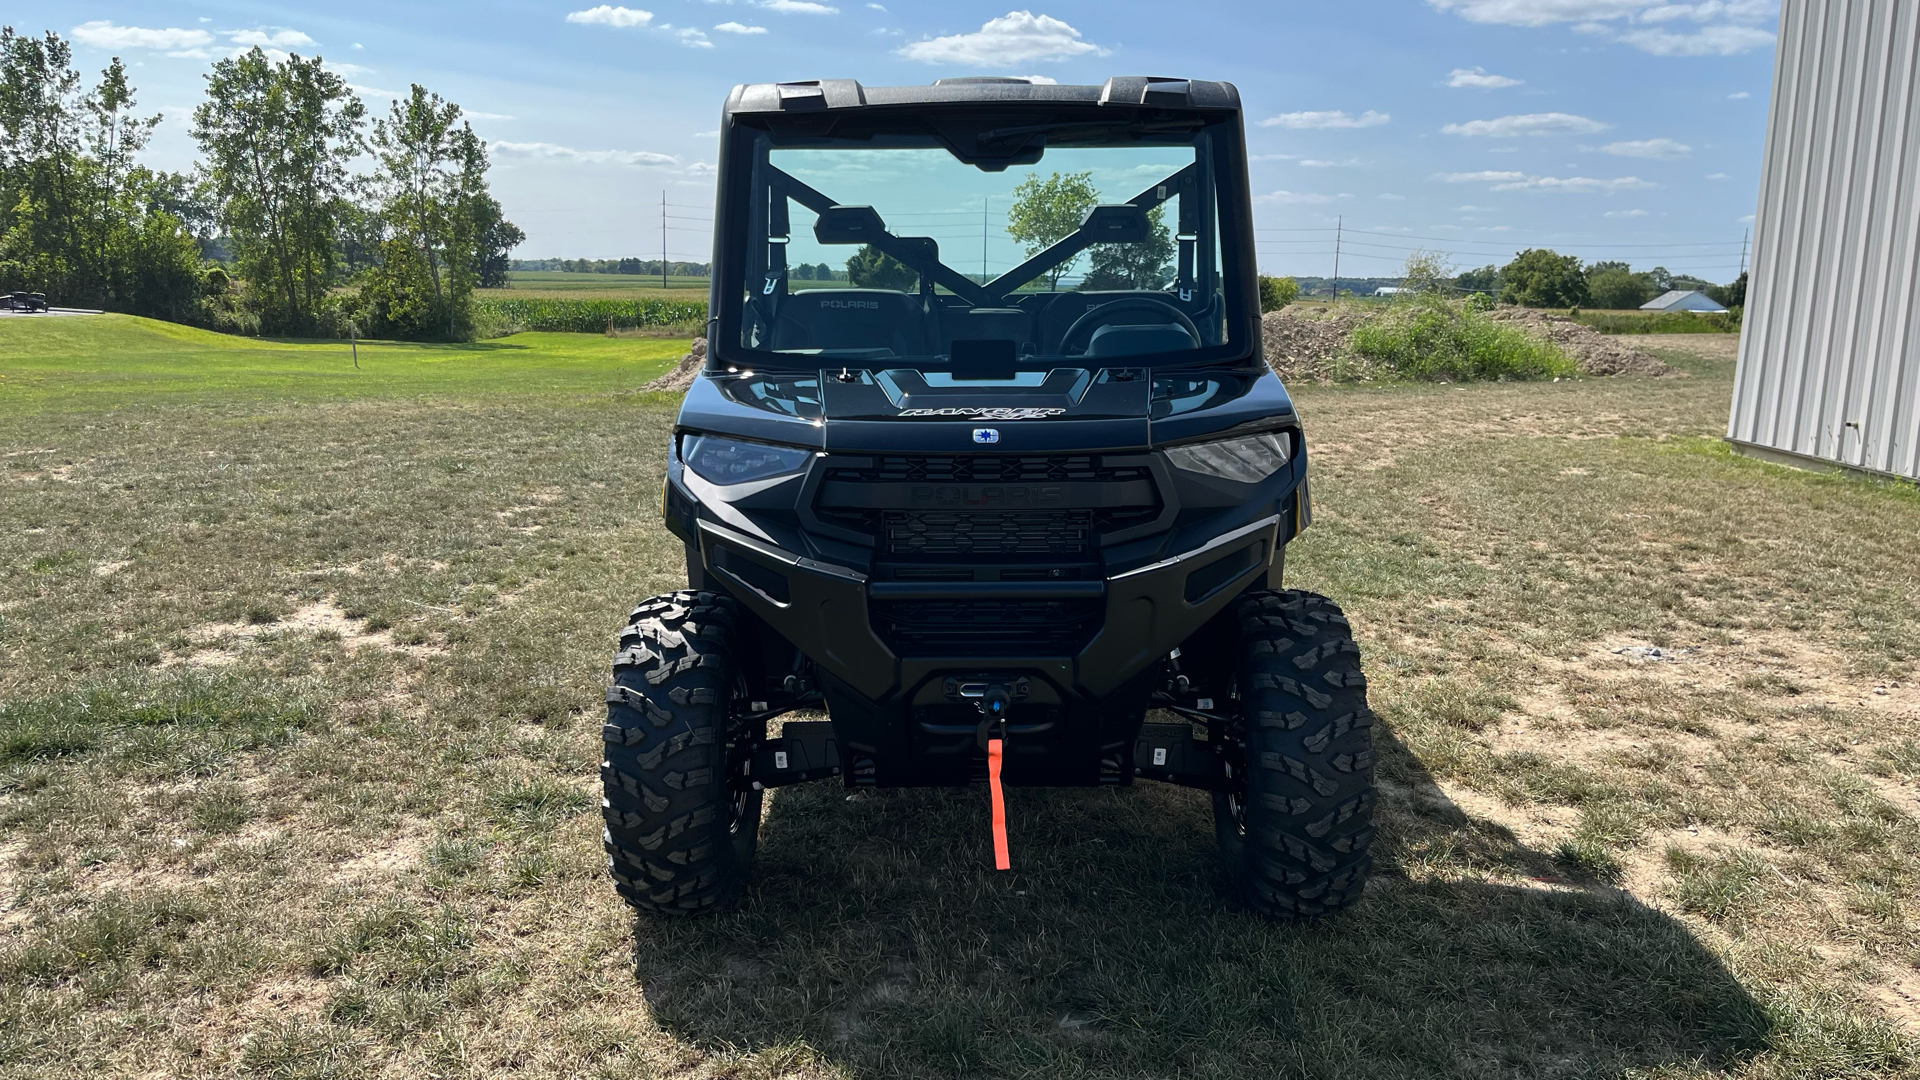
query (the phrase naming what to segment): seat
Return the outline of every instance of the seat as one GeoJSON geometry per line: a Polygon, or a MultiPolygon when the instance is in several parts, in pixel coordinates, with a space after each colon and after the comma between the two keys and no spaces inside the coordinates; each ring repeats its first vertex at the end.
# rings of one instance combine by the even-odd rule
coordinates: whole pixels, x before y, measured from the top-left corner
{"type": "Polygon", "coordinates": [[[936,351],[918,297],[892,290],[851,288],[807,290],[790,294],[782,305],[770,336],[772,350],[820,349],[824,350],[887,349],[897,356],[927,356],[936,351]]]}

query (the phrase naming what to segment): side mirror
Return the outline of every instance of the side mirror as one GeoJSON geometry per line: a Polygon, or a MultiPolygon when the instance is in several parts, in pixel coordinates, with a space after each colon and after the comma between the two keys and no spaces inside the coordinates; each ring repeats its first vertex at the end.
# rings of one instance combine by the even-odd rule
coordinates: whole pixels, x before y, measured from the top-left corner
{"type": "Polygon", "coordinates": [[[1139,243],[1147,240],[1150,233],[1150,224],[1147,211],[1143,208],[1132,204],[1108,204],[1096,206],[1089,210],[1081,228],[1092,243],[1139,243]]]}
{"type": "Polygon", "coordinates": [[[873,207],[833,205],[818,215],[814,228],[816,240],[822,244],[869,244],[887,232],[884,222],[873,207]]]}

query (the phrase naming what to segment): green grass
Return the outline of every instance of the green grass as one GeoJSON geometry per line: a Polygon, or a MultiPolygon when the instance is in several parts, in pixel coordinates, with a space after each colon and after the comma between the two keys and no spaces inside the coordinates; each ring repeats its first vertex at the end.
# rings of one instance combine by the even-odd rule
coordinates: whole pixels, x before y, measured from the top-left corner
{"type": "Polygon", "coordinates": [[[1401,378],[1426,381],[1531,380],[1575,376],[1579,368],[1554,345],[1453,303],[1424,301],[1387,307],[1354,329],[1350,338],[1352,351],[1365,359],[1385,365],[1401,378]]]}
{"type": "Polygon", "coordinates": [[[620,299],[575,296],[563,298],[546,297],[504,299],[482,298],[476,302],[475,318],[482,323],[529,331],[592,333],[626,329],[668,328],[692,335],[703,332],[707,309],[706,297],[620,299]]]}
{"type": "Polygon", "coordinates": [[[131,316],[107,315],[30,321],[18,319],[0,321],[0,408],[85,407],[186,398],[320,399],[424,395],[586,393],[638,387],[669,368],[685,351],[686,339],[611,338],[596,334],[526,333],[471,344],[358,343],[358,369],[350,343],[282,341],[235,337],[131,316]]]}
{"type": "Polygon", "coordinates": [[[1579,310],[1572,314],[1575,321],[1606,334],[1658,334],[1739,333],[1741,320],[1734,314],[1670,312],[1606,311],[1579,310]]]}
{"type": "MultiPolygon", "coordinates": [[[[0,373],[37,372],[40,393],[0,392],[0,1079],[137,1075],[801,1078],[960,1077],[1737,1077],[1914,1077],[1920,1050],[1895,990],[1920,978],[1920,759],[1918,497],[1907,487],[1795,472],[1723,452],[1730,364],[1693,358],[1685,378],[1295,388],[1310,434],[1317,522],[1289,551],[1290,582],[1337,597],[1355,621],[1380,722],[1377,878],[1354,911],[1311,927],[1272,925],[1241,912],[1217,867],[1207,797],[1168,787],[1008,793],[1015,871],[992,872],[984,792],[783,788],[770,795],[753,883],[737,912],[697,922],[635,920],[613,897],[600,855],[596,776],[608,659],[630,604],[683,581],[682,552],[656,515],[672,400],[624,392],[661,360],[566,355],[567,340],[514,353],[523,366],[473,376],[500,353],[393,349],[386,380],[288,372],[332,350],[167,334],[137,320],[97,320],[89,354],[71,323],[41,322],[8,338],[0,373]],[[1673,660],[1637,661],[1614,648],[1659,645],[1673,660]]],[[[574,338],[587,351],[649,341],[574,338]]]]}

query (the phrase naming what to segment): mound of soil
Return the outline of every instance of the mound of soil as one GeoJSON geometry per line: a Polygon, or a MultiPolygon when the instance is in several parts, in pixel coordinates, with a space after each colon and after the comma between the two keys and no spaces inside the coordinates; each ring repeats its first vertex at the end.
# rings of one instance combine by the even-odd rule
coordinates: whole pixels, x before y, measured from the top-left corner
{"type": "Polygon", "coordinates": [[[1629,375],[1655,376],[1672,374],[1674,369],[1616,336],[1602,334],[1565,316],[1524,308],[1499,308],[1487,314],[1490,319],[1512,323],[1527,333],[1549,341],[1563,350],[1585,374],[1598,376],[1629,375]]]}
{"type": "Polygon", "coordinates": [[[1366,316],[1352,309],[1291,306],[1264,315],[1261,322],[1263,349],[1267,362],[1284,381],[1325,381],[1365,377],[1372,373],[1371,363],[1350,353],[1348,337],[1366,316]]]}
{"type": "Polygon", "coordinates": [[[674,369],[643,386],[641,390],[648,391],[683,393],[689,389],[705,363],[707,348],[707,343],[704,337],[694,339],[688,351],[677,364],[674,369]]]}
{"type": "MultiPolygon", "coordinates": [[[[1370,378],[1384,373],[1380,365],[1350,352],[1350,334],[1372,314],[1351,308],[1324,308],[1295,305],[1262,316],[1262,346],[1269,364],[1284,381],[1341,381],[1370,378]]],[[[1567,317],[1529,309],[1501,308],[1487,314],[1490,319],[1511,323],[1522,331],[1555,344],[1587,375],[1666,375],[1674,372],[1668,365],[1617,337],[1601,334],[1567,317]]]]}

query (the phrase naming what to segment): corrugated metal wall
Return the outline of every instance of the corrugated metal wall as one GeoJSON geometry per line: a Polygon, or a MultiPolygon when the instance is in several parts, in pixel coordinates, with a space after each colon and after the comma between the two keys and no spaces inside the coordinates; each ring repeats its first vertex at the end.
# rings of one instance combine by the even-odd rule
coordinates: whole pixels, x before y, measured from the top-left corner
{"type": "Polygon", "coordinates": [[[1784,0],[1758,208],[1753,263],[1728,438],[1762,453],[1772,450],[1920,479],[1920,0],[1784,0]]]}

